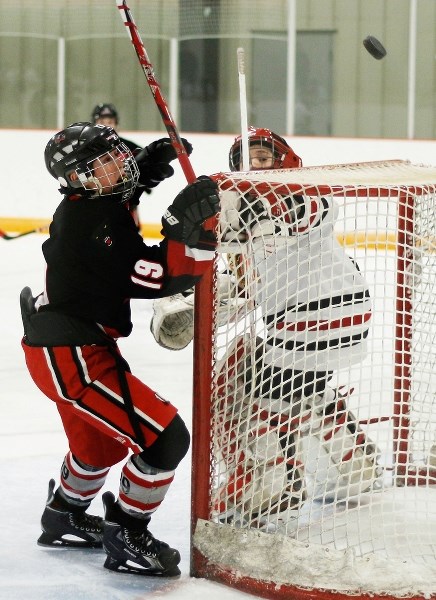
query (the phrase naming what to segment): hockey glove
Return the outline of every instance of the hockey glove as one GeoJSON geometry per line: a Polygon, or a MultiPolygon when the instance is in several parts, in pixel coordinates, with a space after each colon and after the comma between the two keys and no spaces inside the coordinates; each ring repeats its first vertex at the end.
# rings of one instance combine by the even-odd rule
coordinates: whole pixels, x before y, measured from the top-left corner
{"type": "MultiPolygon", "coordinates": [[[[139,185],[148,189],[148,193],[150,193],[150,188],[156,187],[160,182],[174,174],[174,170],[169,164],[177,156],[169,138],[162,138],[153,142],[138,152],[135,157],[140,172],[139,181],[139,185]]],[[[186,139],[182,138],[182,142],[188,155],[192,153],[192,146],[186,139]]]]}
{"type": "Polygon", "coordinates": [[[205,220],[217,214],[220,208],[219,199],[217,192],[217,184],[207,176],[201,176],[194,183],[187,186],[180,192],[162,217],[162,234],[169,239],[181,242],[191,247],[200,246],[205,247],[216,246],[216,234],[212,231],[206,231],[202,226],[205,220]]]}
{"type": "MultiPolygon", "coordinates": [[[[177,158],[176,150],[174,148],[169,138],[162,138],[153,142],[141,150],[136,157],[138,164],[144,160],[150,163],[165,163],[167,164],[177,158]]],[[[183,145],[188,156],[192,153],[193,147],[185,138],[181,138],[183,145]]]]}
{"type": "Polygon", "coordinates": [[[153,314],[150,326],[151,331],[158,344],[163,347],[172,350],[179,350],[184,348],[190,343],[193,338],[194,308],[194,292],[192,288],[190,295],[188,292],[175,294],[175,295],[154,300],[153,305],[153,314]]]}
{"type": "Polygon", "coordinates": [[[138,166],[140,173],[138,183],[139,186],[147,188],[154,188],[165,179],[171,177],[174,173],[174,169],[168,163],[158,163],[148,162],[147,160],[143,160],[140,164],[138,161],[138,166]]]}

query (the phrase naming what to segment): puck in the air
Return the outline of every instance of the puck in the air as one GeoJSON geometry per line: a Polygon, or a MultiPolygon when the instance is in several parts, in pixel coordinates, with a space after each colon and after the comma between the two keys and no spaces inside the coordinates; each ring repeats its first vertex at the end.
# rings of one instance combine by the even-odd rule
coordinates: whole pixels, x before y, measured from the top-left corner
{"type": "Polygon", "coordinates": [[[380,60],[386,56],[387,52],[383,45],[378,39],[373,36],[369,35],[363,40],[363,44],[365,48],[375,59],[380,60]]]}

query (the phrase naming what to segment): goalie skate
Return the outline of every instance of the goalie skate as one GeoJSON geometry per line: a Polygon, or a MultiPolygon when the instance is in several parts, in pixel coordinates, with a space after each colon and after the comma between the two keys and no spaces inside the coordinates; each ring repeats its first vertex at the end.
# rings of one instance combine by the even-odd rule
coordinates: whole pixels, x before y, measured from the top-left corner
{"type": "Polygon", "coordinates": [[[346,398],[351,394],[352,390],[347,394],[340,393],[338,389],[327,388],[325,395],[329,396],[327,402],[320,396],[315,396],[312,420],[310,428],[307,433],[316,437],[320,443],[321,452],[329,458],[328,478],[331,482],[328,489],[329,496],[339,500],[359,495],[372,489],[381,488],[383,470],[377,463],[380,452],[376,446],[367,436],[361,427],[357,418],[347,407],[346,398]]]}

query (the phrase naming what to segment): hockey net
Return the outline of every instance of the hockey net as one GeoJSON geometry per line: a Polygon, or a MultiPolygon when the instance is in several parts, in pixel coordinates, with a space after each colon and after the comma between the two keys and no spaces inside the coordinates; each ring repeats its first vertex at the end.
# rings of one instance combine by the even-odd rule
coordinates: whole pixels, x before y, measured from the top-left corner
{"type": "Polygon", "coordinates": [[[192,575],[214,579],[265,598],[365,596],[430,597],[436,588],[436,169],[400,160],[277,171],[217,174],[222,206],[218,224],[219,246],[215,270],[196,287],[193,461],[192,575]]]}

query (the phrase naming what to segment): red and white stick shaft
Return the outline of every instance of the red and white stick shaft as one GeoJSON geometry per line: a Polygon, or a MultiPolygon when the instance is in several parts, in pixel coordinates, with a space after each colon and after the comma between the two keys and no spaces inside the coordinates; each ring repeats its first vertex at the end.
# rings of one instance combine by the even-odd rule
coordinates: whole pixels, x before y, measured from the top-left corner
{"type": "Polygon", "coordinates": [[[192,183],[197,179],[177,129],[176,125],[170,112],[166,101],[161,91],[160,85],[156,79],[152,63],[150,61],[140,36],[139,32],[127,3],[123,0],[120,5],[119,0],[115,0],[123,22],[126,27],[153,96],[156,104],[158,108],[172,144],[176,152],[180,164],[188,183],[192,183]]]}

